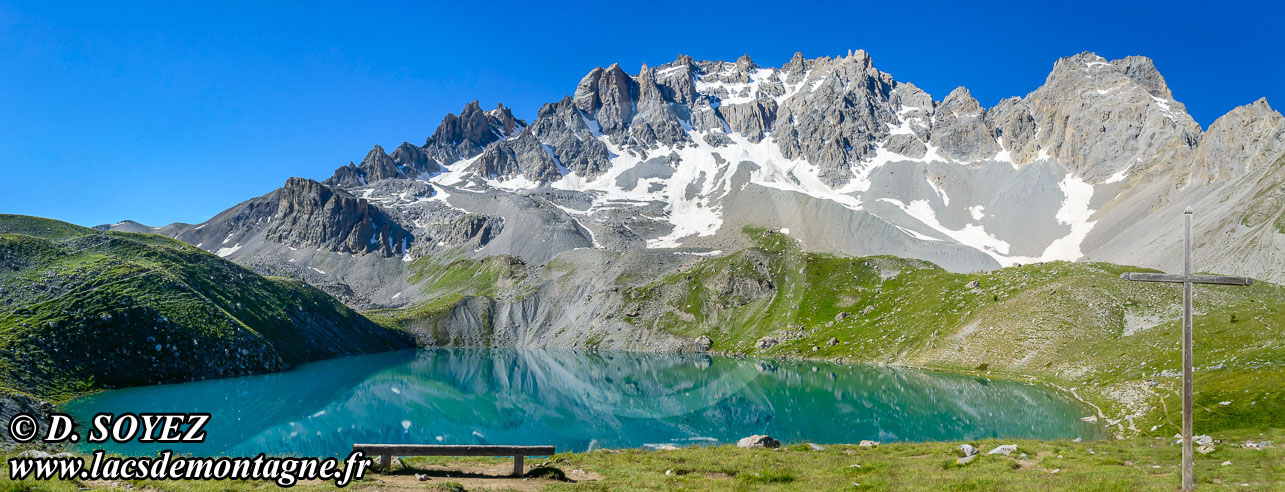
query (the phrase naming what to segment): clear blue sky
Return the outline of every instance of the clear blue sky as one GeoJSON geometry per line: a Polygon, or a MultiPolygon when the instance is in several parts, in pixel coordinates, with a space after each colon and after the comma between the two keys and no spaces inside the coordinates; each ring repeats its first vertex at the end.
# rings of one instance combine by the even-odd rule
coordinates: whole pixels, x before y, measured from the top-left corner
{"type": "Polygon", "coordinates": [[[390,149],[404,140],[421,145],[444,115],[477,98],[488,109],[501,101],[529,120],[542,103],[561,99],[590,68],[619,62],[632,73],[643,63],[664,64],[683,52],[699,59],[733,59],[745,52],[762,65],[780,66],[797,50],[812,58],[866,48],[878,68],[941,97],[963,84],[987,107],[1005,96],[1024,95],[1041,84],[1056,58],[1090,50],[1112,59],[1138,53],[1153,58],[1176,95],[1203,127],[1232,108],[1265,97],[1278,108],[1285,106],[1284,9],[1273,2],[1211,6],[1180,2],[1078,2],[1065,6],[960,2],[815,3],[792,1],[722,3],[599,2],[579,4],[499,1],[370,5],[266,2],[189,5],[185,2],[0,2],[0,212],[39,215],[87,225],[134,219],[154,226],[176,221],[199,222],[240,201],[272,190],[292,175],[322,179],[348,160],[359,160],[374,143],[390,149]]]}

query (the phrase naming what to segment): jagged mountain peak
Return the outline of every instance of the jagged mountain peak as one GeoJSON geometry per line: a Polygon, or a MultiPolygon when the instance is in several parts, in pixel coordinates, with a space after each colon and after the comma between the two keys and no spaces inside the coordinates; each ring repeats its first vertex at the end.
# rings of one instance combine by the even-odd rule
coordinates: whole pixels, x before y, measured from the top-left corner
{"type": "Polygon", "coordinates": [[[1238,106],[1213,122],[1203,136],[1196,150],[1196,167],[1192,169],[1194,181],[1206,183],[1221,179],[1231,179],[1273,163],[1275,157],[1285,153],[1285,116],[1271,108],[1265,98],[1261,98],[1254,103],[1238,106]]]}
{"type": "Polygon", "coordinates": [[[984,110],[977,100],[965,86],[959,86],[954,89],[946,96],[941,103],[938,111],[955,112],[957,116],[979,116],[984,110]]]}
{"type": "Polygon", "coordinates": [[[328,185],[346,187],[362,186],[370,182],[391,178],[406,177],[402,169],[384,150],[381,145],[374,145],[363,159],[360,165],[356,165],[351,162],[347,165],[336,169],[332,177],[324,181],[328,185]]]}
{"type": "Polygon", "coordinates": [[[482,111],[479,101],[475,100],[466,104],[460,114],[448,113],[426,142],[424,148],[430,157],[441,162],[450,162],[479,155],[485,146],[521,131],[526,126],[525,122],[514,117],[510,109],[500,104],[494,110],[482,111]]]}
{"type": "Polygon", "coordinates": [[[798,73],[806,70],[806,61],[802,53],[796,51],[791,58],[781,69],[788,74],[798,73]]]}
{"type": "Polygon", "coordinates": [[[869,69],[873,68],[873,60],[867,51],[863,49],[850,50],[845,58],[844,56],[844,61],[851,63],[854,63],[865,68],[869,69]]]}
{"type": "Polygon", "coordinates": [[[381,145],[375,144],[362,161],[363,164],[374,163],[380,163],[387,162],[391,163],[391,159],[381,145]]]}

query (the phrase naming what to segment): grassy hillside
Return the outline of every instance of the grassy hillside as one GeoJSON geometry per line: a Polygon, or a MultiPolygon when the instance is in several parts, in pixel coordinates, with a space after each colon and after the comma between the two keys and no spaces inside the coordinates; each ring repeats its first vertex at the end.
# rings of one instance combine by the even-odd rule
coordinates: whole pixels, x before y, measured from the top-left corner
{"type": "MultiPolygon", "coordinates": [[[[975,274],[952,274],[926,262],[888,257],[853,258],[803,252],[789,236],[759,229],[746,229],[756,246],[724,257],[706,260],[657,280],[627,289],[626,319],[638,325],[652,325],[689,338],[704,335],[713,339],[713,351],[741,354],[834,358],[858,362],[902,364],[1046,382],[1066,389],[1098,406],[1118,434],[1173,435],[1180,420],[1180,286],[1120,281],[1120,272],[1140,270],[1107,264],[1058,262],[1007,268],[975,274]]],[[[1285,379],[1285,288],[1260,281],[1252,287],[1204,286],[1196,288],[1196,380],[1197,430],[1285,427],[1285,397],[1278,384],[1285,379]]]]}
{"type": "Polygon", "coordinates": [[[501,291],[517,288],[521,289],[526,278],[525,265],[518,258],[505,255],[488,257],[478,260],[467,258],[459,252],[436,256],[420,257],[410,264],[410,282],[429,295],[426,299],[408,307],[395,309],[381,309],[364,312],[366,316],[383,326],[408,332],[417,337],[422,344],[433,346],[451,345],[453,341],[447,317],[455,306],[468,297],[496,297],[501,291]]]}
{"type": "Polygon", "coordinates": [[[95,389],[170,382],[280,370],[302,362],[345,354],[411,347],[409,336],[378,326],[317,289],[297,281],[262,276],[185,243],[154,235],[98,231],[52,220],[0,214],[0,386],[42,398],[58,400],[95,389]]]}

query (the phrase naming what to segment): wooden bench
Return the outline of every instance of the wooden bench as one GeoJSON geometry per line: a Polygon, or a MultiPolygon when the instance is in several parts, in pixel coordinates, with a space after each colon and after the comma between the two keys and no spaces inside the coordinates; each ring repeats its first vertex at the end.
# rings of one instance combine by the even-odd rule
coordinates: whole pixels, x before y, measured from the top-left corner
{"type": "Polygon", "coordinates": [[[353,450],[372,456],[380,456],[382,470],[386,472],[390,470],[392,457],[417,456],[512,456],[514,460],[514,468],[513,475],[518,476],[523,474],[524,456],[549,456],[555,454],[555,446],[514,446],[492,445],[428,445],[406,444],[353,444],[353,450]]]}

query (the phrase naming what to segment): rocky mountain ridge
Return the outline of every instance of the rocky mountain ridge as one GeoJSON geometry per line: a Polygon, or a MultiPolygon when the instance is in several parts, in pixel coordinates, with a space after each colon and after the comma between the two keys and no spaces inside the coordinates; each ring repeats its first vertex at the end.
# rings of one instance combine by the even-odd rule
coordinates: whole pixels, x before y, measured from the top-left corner
{"type": "Polygon", "coordinates": [[[404,261],[460,250],[474,258],[507,253],[537,266],[561,255],[592,249],[618,254],[645,249],[661,255],[720,254],[744,248],[743,226],[763,226],[789,233],[809,250],[858,255],[888,254],[931,261],[953,271],[972,271],[1030,262],[1089,259],[1172,270],[1178,263],[1176,229],[1182,206],[1197,205],[1198,268],[1275,280],[1285,277],[1285,231],[1280,228],[1281,155],[1285,152],[1285,119],[1263,100],[1237,108],[1202,131],[1177,100],[1152,62],[1142,56],[1110,61],[1088,52],[1058,60],[1042,87],[985,109],[963,86],[940,99],[877,69],[868,53],[858,50],[845,56],[807,59],[798,53],[782,67],[761,67],[745,55],[734,62],[698,61],[686,56],[630,74],[617,64],[591,70],[565,99],[544,105],[529,125],[502,105],[489,112],[470,102],[458,115],[447,115],[422,147],[404,143],[390,155],[377,145],[359,165],[343,166],[323,186],[365,201],[393,241],[377,238],[378,248],[357,247],[371,235],[348,227],[326,228],[314,220],[282,220],[275,226],[226,212],[200,226],[174,225],[155,230],[262,269],[295,271],[361,307],[405,305],[425,295],[406,285],[404,261]],[[247,238],[242,249],[225,252],[228,239],[247,238]]]}

